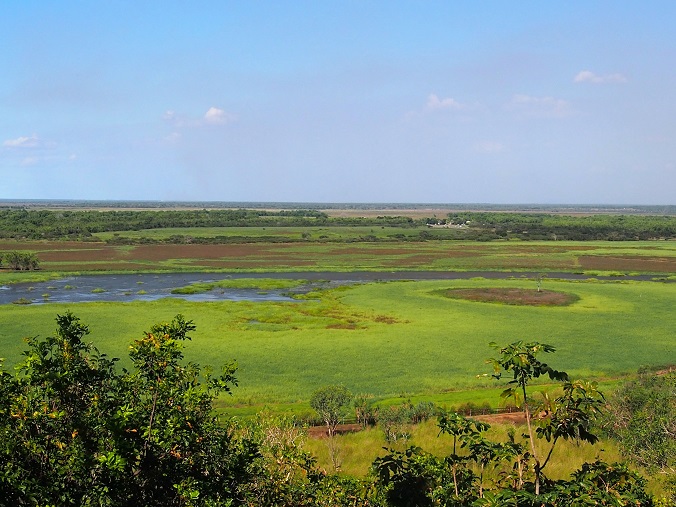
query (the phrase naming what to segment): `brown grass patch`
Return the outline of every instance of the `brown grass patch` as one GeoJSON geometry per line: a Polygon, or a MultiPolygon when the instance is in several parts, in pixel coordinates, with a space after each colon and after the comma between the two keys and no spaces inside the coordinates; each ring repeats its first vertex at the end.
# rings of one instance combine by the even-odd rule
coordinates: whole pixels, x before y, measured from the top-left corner
{"type": "Polygon", "coordinates": [[[620,257],[606,256],[579,256],[579,265],[584,269],[619,271],[638,271],[658,273],[672,273],[676,272],[676,258],[668,257],[634,256],[624,256],[620,257]]]}
{"type": "Polygon", "coordinates": [[[519,425],[526,424],[526,418],[524,412],[510,412],[512,413],[507,413],[489,414],[473,416],[475,419],[492,424],[506,424],[519,425]]]}
{"type": "Polygon", "coordinates": [[[378,323],[393,324],[399,323],[399,320],[393,317],[384,315],[377,315],[373,320],[378,323]]]}
{"type": "Polygon", "coordinates": [[[358,325],[356,323],[350,322],[346,322],[342,323],[338,323],[330,324],[326,326],[326,329],[334,329],[349,330],[353,330],[358,329],[358,325]]]}
{"type": "Polygon", "coordinates": [[[304,267],[317,265],[312,261],[307,261],[288,259],[278,259],[274,261],[267,259],[242,259],[238,260],[203,260],[205,261],[195,260],[187,264],[192,266],[219,269],[266,268],[275,267],[273,268],[286,267],[304,267]]]}
{"type": "Polygon", "coordinates": [[[408,267],[423,266],[428,265],[438,260],[444,256],[429,254],[421,254],[419,255],[412,255],[398,259],[395,259],[381,263],[386,267],[408,267]]]}
{"type": "Polygon", "coordinates": [[[576,251],[585,251],[597,249],[597,246],[575,245],[556,246],[544,245],[532,245],[524,244],[522,245],[499,245],[499,250],[504,252],[525,253],[564,253],[576,251]]]}
{"type": "Polygon", "coordinates": [[[453,299],[461,299],[480,302],[497,303],[513,305],[530,306],[566,306],[578,300],[576,295],[555,291],[514,288],[477,288],[475,289],[449,289],[441,292],[444,296],[453,299]]]}
{"type": "Polygon", "coordinates": [[[41,262],[85,262],[108,261],[113,261],[121,259],[120,252],[114,247],[85,248],[69,250],[53,250],[41,252],[38,255],[41,262]]]}
{"type": "Polygon", "coordinates": [[[264,245],[254,244],[223,244],[205,245],[193,244],[189,245],[177,244],[170,244],[168,245],[146,245],[138,246],[131,251],[129,257],[133,259],[154,260],[159,261],[173,259],[209,259],[240,258],[265,255],[269,252],[270,247],[264,245]]]}
{"type": "Polygon", "coordinates": [[[411,248],[375,248],[368,246],[363,247],[355,246],[349,247],[341,247],[332,249],[329,255],[347,255],[352,256],[357,255],[368,256],[379,255],[386,256],[407,255],[417,251],[411,248]]]}

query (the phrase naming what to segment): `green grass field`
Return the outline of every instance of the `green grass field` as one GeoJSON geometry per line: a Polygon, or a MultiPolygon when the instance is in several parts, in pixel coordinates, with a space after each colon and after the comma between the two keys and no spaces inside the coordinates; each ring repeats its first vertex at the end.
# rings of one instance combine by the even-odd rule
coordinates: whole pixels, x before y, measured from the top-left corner
{"type": "Polygon", "coordinates": [[[437,291],[453,287],[535,287],[532,280],[493,281],[477,279],[467,281],[438,281],[369,283],[310,295],[308,300],[291,303],[228,302],[190,303],[175,299],[153,302],[28,305],[5,305],[0,307],[0,351],[8,366],[17,362],[25,345],[20,339],[25,336],[46,335],[53,333],[56,314],[71,310],[91,327],[91,339],[101,351],[112,356],[126,358],[128,344],[155,323],[169,320],[179,312],[196,323],[197,330],[186,346],[186,358],[204,365],[215,365],[237,359],[240,385],[225,405],[306,402],[314,389],[327,384],[343,383],[356,393],[371,393],[380,398],[420,395],[436,396],[449,391],[496,388],[503,384],[477,376],[490,371],[483,360],[493,354],[488,342],[507,343],[518,340],[536,340],[554,345],[558,350],[550,359],[551,365],[581,377],[606,378],[632,372],[642,365],[676,364],[675,284],[654,282],[624,282],[620,283],[545,281],[543,288],[577,294],[580,300],[567,307],[526,307],[446,299],[437,291]]]}

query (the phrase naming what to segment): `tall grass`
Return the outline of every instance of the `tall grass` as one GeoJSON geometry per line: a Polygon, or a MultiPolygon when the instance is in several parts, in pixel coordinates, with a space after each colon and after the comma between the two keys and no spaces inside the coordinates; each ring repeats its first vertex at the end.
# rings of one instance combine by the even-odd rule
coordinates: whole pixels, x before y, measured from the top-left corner
{"type": "MultiPolygon", "coordinates": [[[[420,424],[408,426],[412,438],[391,445],[385,440],[384,433],[378,426],[370,427],[364,431],[336,435],[337,446],[341,451],[342,461],[341,472],[349,475],[364,476],[368,473],[374,459],[385,454],[384,447],[402,450],[412,444],[438,456],[446,456],[452,452],[452,436],[440,435],[436,420],[432,419],[420,424]]],[[[613,441],[602,440],[593,445],[576,443],[562,440],[556,444],[552,459],[545,469],[546,476],[554,480],[567,478],[585,462],[592,462],[599,458],[607,462],[623,460],[618,447],[613,441]]],[[[331,463],[329,458],[325,439],[309,438],[304,447],[318,459],[318,464],[326,469],[331,471],[331,463]]],[[[494,424],[486,434],[487,438],[496,441],[507,442],[508,428],[513,427],[519,441],[528,447],[527,442],[518,436],[527,432],[526,426],[514,426],[510,424],[494,424]]],[[[546,441],[538,441],[538,450],[545,455],[550,450],[546,441]]],[[[458,454],[466,455],[465,449],[458,448],[458,454]]]]}

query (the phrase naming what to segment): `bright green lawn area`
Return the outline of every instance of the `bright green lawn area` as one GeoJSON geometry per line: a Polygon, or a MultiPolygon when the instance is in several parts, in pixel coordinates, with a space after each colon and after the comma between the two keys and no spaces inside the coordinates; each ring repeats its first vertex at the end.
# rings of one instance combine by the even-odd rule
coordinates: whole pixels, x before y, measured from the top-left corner
{"type": "Polygon", "coordinates": [[[225,302],[193,303],[170,299],[158,302],[61,304],[0,306],[0,354],[11,364],[19,360],[23,335],[48,335],[54,331],[56,314],[71,310],[90,326],[92,339],[102,352],[125,359],[129,342],[142,336],[143,331],[180,313],[197,324],[192,341],[186,344],[186,359],[214,366],[236,358],[240,383],[230,403],[254,403],[307,401],[313,389],[330,383],[343,383],[356,393],[371,393],[380,398],[421,394],[433,395],[447,391],[496,387],[504,384],[479,375],[490,372],[484,360],[494,354],[488,342],[504,344],[518,340],[536,340],[554,345],[557,349],[548,362],[577,376],[604,378],[634,371],[641,365],[676,364],[676,319],[674,315],[676,283],[632,282],[619,283],[544,281],[545,289],[576,293],[580,299],[570,306],[557,308],[523,307],[447,299],[435,292],[442,288],[494,286],[534,288],[534,281],[522,280],[490,281],[480,280],[369,283],[312,295],[310,300],[292,303],[225,302]]]}

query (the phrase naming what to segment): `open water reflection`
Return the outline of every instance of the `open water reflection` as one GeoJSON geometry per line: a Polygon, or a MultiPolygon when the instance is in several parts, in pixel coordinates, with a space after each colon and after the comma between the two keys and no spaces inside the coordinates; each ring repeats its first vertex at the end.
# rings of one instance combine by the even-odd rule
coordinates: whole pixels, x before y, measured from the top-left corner
{"type": "MultiPolygon", "coordinates": [[[[43,282],[13,284],[0,287],[0,304],[5,304],[24,299],[36,304],[59,303],[152,301],[170,297],[191,301],[243,300],[253,301],[293,301],[289,290],[271,290],[263,292],[258,289],[223,289],[219,288],[199,294],[170,294],[173,289],[200,282],[213,282],[233,277],[228,275],[198,273],[198,274],[174,273],[170,274],[135,274],[76,276],[43,282]]],[[[302,286],[293,292],[303,292],[302,286]]]]}
{"type": "MultiPolygon", "coordinates": [[[[534,278],[536,273],[482,272],[455,272],[416,271],[410,272],[343,272],[251,273],[223,274],[207,273],[122,274],[110,274],[75,276],[44,282],[14,284],[0,287],[0,304],[7,304],[22,299],[38,304],[51,303],[66,303],[126,301],[150,301],[170,297],[191,301],[245,300],[250,301],[296,301],[291,297],[291,293],[304,293],[318,288],[362,282],[384,280],[411,280],[466,279],[480,276],[486,278],[534,278]],[[172,295],[171,290],[200,282],[205,283],[238,278],[270,278],[307,280],[309,282],[293,289],[261,291],[257,289],[229,289],[217,288],[204,293],[172,295]]],[[[585,279],[589,276],[567,273],[549,273],[548,278],[585,279]]],[[[650,280],[650,275],[621,277],[624,279],[635,279],[650,280]]]]}

